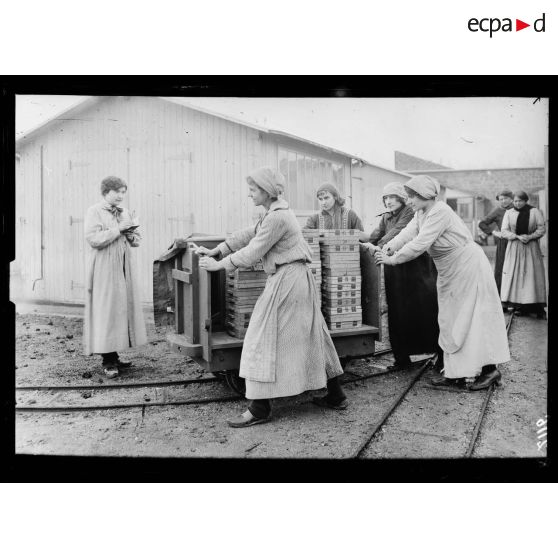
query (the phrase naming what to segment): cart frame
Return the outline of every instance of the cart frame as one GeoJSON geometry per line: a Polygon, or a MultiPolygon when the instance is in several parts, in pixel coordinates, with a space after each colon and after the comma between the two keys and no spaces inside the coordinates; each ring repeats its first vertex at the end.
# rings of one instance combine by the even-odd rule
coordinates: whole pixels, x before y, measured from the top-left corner
{"type": "MultiPolygon", "coordinates": [[[[199,258],[194,251],[194,244],[212,249],[225,239],[215,236],[200,236],[187,239],[187,246],[174,256],[174,266],[172,273],[175,289],[175,331],[167,334],[167,341],[173,350],[192,359],[207,371],[216,374],[237,372],[244,340],[232,336],[225,331],[225,271],[209,272],[199,267],[199,258]]],[[[373,355],[375,351],[375,340],[381,340],[380,311],[380,267],[376,265],[369,251],[361,247],[362,299],[363,325],[357,328],[329,331],[342,364],[346,363],[353,358],[360,358],[373,355]]]]}

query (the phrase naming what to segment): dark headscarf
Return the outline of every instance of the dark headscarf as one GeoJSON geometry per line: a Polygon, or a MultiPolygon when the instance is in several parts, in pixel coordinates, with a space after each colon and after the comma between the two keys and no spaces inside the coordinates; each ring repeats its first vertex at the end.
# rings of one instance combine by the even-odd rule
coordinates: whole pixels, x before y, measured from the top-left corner
{"type": "Polygon", "coordinates": [[[516,224],[516,235],[528,234],[530,211],[534,207],[527,203],[520,209],[512,208],[519,213],[516,224]]]}
{"type": "Polygon", "coordinates": [[[316,191],[316,197],[318,197],[321,192],[327,192],[331,194],[335,199],[338,206],[343,206],[345,203],[345,199],[341,195],[335,185],[329,182],[324,182],[316,191]]]}

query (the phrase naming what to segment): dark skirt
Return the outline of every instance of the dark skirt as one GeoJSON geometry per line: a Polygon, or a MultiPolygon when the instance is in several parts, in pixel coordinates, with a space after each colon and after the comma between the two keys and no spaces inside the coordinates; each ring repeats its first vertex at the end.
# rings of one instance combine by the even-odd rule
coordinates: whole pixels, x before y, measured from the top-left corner
{"type": "Polygon", "coordinates": [[[494,274],[499,294],[501,291],[502,271],[505,259],[506,249],[508,240],[504,238],[498,238],[494,238],[496,246],[495,265],[494,274]]]}
{"type": "Polygon", "coordinates": [[[391,346],[396,360],[403,359],[409,355],[437,352],[439,334],[437,292],[436,284],[437,274],[435,266],[430,256],[426,253],[406,263],[394,266],[384,266],[385,289],[388,308],[388,321],[391,346]]]}

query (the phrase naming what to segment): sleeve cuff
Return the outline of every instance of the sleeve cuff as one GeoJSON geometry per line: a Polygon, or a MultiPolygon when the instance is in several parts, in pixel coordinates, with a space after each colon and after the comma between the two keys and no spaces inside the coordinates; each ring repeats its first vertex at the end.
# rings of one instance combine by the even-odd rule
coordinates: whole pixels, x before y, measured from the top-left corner
{"type": "Polygon", "coordinates": [[[218,248],[222,255],[223,256],[227,256],[227,255],[232,253],[233,251],[227,243],[225,240],[224,242],[220,243],[217,248],[218,248]]]}
{"type": "Polygon", "coordinates": [[[233,271],[239,267],[233,263],[231,258],[233,257],[229,255],[230,256],[225,257],[221,262],[227,272],[229,271],[233,271]]]}

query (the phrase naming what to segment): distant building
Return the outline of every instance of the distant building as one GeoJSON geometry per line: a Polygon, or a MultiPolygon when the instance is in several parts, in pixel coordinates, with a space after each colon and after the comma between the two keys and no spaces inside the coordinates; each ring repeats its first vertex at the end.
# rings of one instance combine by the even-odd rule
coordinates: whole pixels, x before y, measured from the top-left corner
{"type": "MultiPolygon", "coordinates": [[[[125,206],[137,212],[144,241],[138,251],[142,299],[147,303],[152,301],[152,261],[176,239],[195,231],[222,235],[255,222],[259,214],[247,196],[248,190],[245,178],[250,170],[263,165],[277,167],[284,173],[287,182],[286,197],[302,224],[318,207],[315,190],[322,181],[332,181],[346,197],[348,207],[366,203],[366,212],[374,213],[378,209],[367,203],[367,188],[374,188],[373,171],[357,171],[353,182],[353,170],[368,163],[348,153],[279,131],[264,128],[188,105],[186,98],[136,97],[93,97],[64,112],[21,137],[16,143],[16,260],[12,266],[11,286],[13,298],[72,303],[84,302],[84,248],[83,217],[87,207],[100,200],[100,182],[107,175],[117,175],[130,185],[125,206]]],[[[377,172],[386,177],[392,172],[378,167],[377,172]]]]}
{"type": "Polygon", "coordinates": [[[477,223],[497,204],[496,197],[497,193],[505,188],[512,191],[523,190],[529,194],[531,205],[539,206],[538,192],[545,189],[545,167],[490,169],[468,169],[460,170],[447,168],[432,162],[400,152],[395,152],[395,168],[411,175],[424,174],[430,175],[438,180],[442,188],[442,196],[456,211],[468,225],[473,235],[477,235],[477,223]]]}

